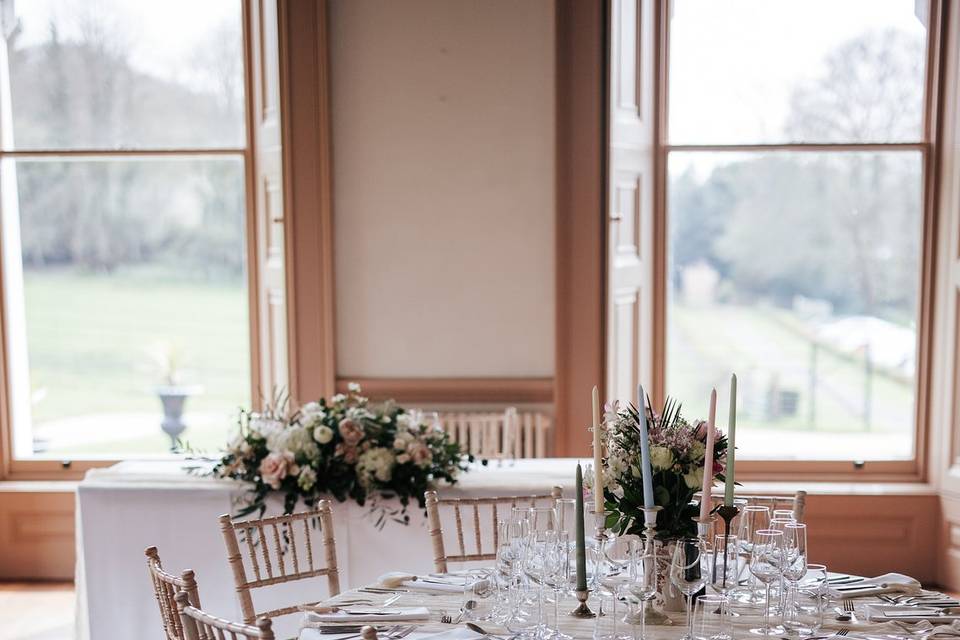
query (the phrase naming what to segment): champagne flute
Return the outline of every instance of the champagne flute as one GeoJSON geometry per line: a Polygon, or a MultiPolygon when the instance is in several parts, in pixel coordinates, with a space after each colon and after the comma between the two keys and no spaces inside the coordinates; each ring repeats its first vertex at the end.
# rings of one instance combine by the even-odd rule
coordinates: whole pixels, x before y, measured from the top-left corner
{"type": "Polygon", "coordinates": [[[751,629],[751,633],[768,636],[781,635],[784,629],[770,627],[771,595],[771,585],[781,577],[783,569],[783,541],[784,535],[782,531],[767,529],[755,531],[750,558],[749,568],[752,575],[765,585],[766,599],[763,628],[751,629]]]}
{"type": "Polygon", "coordinates": [[[634,623],[634,640],[645,640],[645,621],[647,604],[656,597],[657,589],[657,547],[655,542],[642,539],[633,542],[630,563],[628,590],[631,595],[638,600],[640,627],[639,637],[634,623]]]}
{"type": "Polygon", "coordinates": [[[544,607],[544,591],[551,572],[551,549],[557,545],[557,533],[554,529],[542,529],[532,530],[526,546],[525,571],[536,580],[538,586],[537,607],[537,621],[534,637],[539,638],[545,638],[549,633],[546,623],[546,619],[544,607]]]}
{"type": "Polygon", "coordinates": [[[705,550],[703,542],[698,538],[682,538],[676,542],[670,568],[670,578],[672,583],[680,592],[686,596],[687,633],[680,640],[694,640],[692,608],[693,596],[705,586],[709,576],[710,568],[708,562],[708,555],[705,550]]]}

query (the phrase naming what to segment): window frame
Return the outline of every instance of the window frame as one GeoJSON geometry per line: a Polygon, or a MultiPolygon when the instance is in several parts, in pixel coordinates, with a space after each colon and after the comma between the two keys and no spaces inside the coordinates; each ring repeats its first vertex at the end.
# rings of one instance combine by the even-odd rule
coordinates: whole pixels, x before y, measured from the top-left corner
{"type": "Polygon", "coordinates": [[[941,0],[928,0],[929,18],[927,31],[922,136],[921,142],[899,143],[772,143],[750,144],[669,144],[668,134],[670,14],[673,0],[657,4],[655,56],[655,106],[653,239],[652,342],[653,399],[661,403],[666,394],[669,271],[668,160],[672,152],[839,152],[891,150],[920,152],[922,160],[922,221],[917,328],[917,365],[914,416],[914,457],[907,460],[878,460],[857,464],[853,461],[779,460],[738,460],[738,472],[743,480],[790,480],[813,477],[825,481],[919,482],[927,479],[931,403],[930,392],[932,375],[935,287],[937,205],[939,170],[939,134],[942,115],[942,77],[945,60],[946,22],[942,19],[946,10],[941,0]]]}
{"type": "MultiPolygon", "coordinates": [[[[258,399],[260,386],[260,352],[258,302],[258,284],[259,266],[257,242],[254,139],[256,134],[254,90],[255,82],[253,66],[252,20],[250,3],[245,0],[237,0],[241,12],[242,60],[244,118],[243,123],[245,138],[243,145],[234,147],[186,148],[148,147],[137,149],[61,149],[4,150],[0,134],[0,161],[9,158],[61,158],[76,159],[99,158],[123,158],[130,159],[168,157],[174,158],[225,157],[240,159],[243,163],[244,185],[244,216],[247,294],[249,304],[250,386],[251,398],[258,399]]],[[[110,466],[124,459],[111,456],[86,455],[75,458],[15,458],[13,448],[13,421],[11,411],[5,299],[6,283],[2,265],[3,245],[0,241],[0,481],[80,480],[88,470],[110,466]]],[[[139,455],[135,458],[173,459],[175,454],[159,454],[155,456],[139,455]]]]}

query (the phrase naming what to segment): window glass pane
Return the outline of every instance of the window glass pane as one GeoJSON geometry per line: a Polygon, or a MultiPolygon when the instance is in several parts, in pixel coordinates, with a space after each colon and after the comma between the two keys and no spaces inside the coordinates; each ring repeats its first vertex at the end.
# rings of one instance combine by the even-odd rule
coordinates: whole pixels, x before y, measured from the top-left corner
{"type": "Polygon", "coordinates": [[[164,397],[171,406],[185,396],[182,438],[198,449],[222,446],[237,407],[249,405],[249,333],[245,267],[243,162],[237,158],[219,157],[207,159],[82,161],[3,160],[5,285],[16,455],[88,456],[168,452],[172,442],[162,429],[164,397]]]}
{"type": "Polygon", "coordinates": [[[669,78],[669,139],[672,144],[733,144],[737,143],[915,141],[921,138],[922,125],[927,12],[927,2],[909,0],[674,0],[670,25],[669,78]]]}
{"type": "Polygon", "coordinates": [[[4,140],[7,149],[239,147],[243,145],[243,53],[241,29],[241,4],[236,0],[166,0],[155,2],[31,0],[14,4],[20,28],[8,39],[14,140],[4,140]]]}
{"type": "Polygon", "coordinates": [[[869,153],[672,153],[669,162],[670,250],[668,328],[668,393],[682,399],[693,415],[705,415],[710,387],[726,390],[731,370],[739,376],[738,450],[744,458],[807,459],[910,459],[914,453],[914,415],[918,302],[921,242],[921,154],[912,151],[869,153]]]}

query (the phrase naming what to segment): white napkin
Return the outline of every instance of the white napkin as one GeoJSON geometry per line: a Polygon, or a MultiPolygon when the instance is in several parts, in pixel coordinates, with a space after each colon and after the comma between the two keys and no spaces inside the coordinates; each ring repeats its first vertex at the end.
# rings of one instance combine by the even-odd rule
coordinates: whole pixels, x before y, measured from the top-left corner
{"type": "Polygon", "coordinates": [[[419,576],[415,574],[400,572],[391,572],[381,576],[378,580],[379,585],[386,588],[393,588],[402,587],[412,591],[447,593],[464,593],[469,576],[448,574],[443,576],[419,576]]]}
{"type": "Polygon", "coordinates": [[[446,593],[456,593],[463,594],[466,588],[466,581],[461,577],[452,577],[448,576],[443,578],[425,577],[419,577],[414,580],[408,580],[402,583],[404,587],[412,591],[446,593]]]}
{"type": "Polygon", "coordinates": [[[331,613],[323,613],[305,612],[305,623],[352,623],[385,622],[424,620],[429,619],[429,610],[425,607],[358,607],[352,610],[341,610],[331,613]]]}
{"type": "Polygon", "coordinates": [[[828,588],[830,595],[835,598],[848,598],[870,596],[892,593],[919,593],[922,589],[920,582],[911,577],[897,573],[889,573],[866,579],[862,581],[848,584],[832,585],[828,588]]]}
{"type": "MultiPolygon", "coordinates": [[[[435,633],[426,633],[414,632],[408,636],[406,636],[406,640],[479,640],[486,637],[481,634],[475,632],[465,627],[457,627],[446,631],[435,633]]],[[[309,628],[305,628],[300,631],[299,640],[334,640],[339,636],[336,634],[322,633],[319,629],[309,628]]]]}

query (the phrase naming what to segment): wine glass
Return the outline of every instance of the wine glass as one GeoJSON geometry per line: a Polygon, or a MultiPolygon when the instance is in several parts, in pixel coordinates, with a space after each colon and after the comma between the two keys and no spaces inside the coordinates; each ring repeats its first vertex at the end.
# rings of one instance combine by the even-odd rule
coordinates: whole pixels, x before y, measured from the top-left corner
{"type": "Polygon", "coordinates": [[[604,595],[610,596],[612,604],[610,615],[612,622],[612,630],[610,636],[602,636],[598,635],[599,620],[598,616],[594,637],[598,638],[603,637],[612,640],[619,640],[617,629],[618,618],[617,609],[617,603],[629,583],[629,545],[634,536],[617,536],[609,539],[604,547],[604,553],[600,556],[597,568],[601,603],[600,607],[602,616],[603,604],[602,600],[604,595]]]}
{"type": "Polygon", "coordinates": [[[772,513],[772,518],[780,518],[790,520],[796,520],[795,515],[793,509],[775,509],[772,513]]]}
{"type": "Polygon", "coordinates": [[[558,536],[555,530],[542,528],[537,530],[531,530],[529,539],[526,545],[524,565],[526,573],[537,582],[537,622],[534,634],[536,638],[544,638],[549,634],[544,608],[544,595],[545,587],[552,572],[552,561],[555,556],[553,549],[558,545],[558,536]]]}
{"type": "Polygon", "coordinates": [[[629,580],[627,588],[631,596],[637,599],[639,610],[640,632],[638,637],[634,623],[634,640],[645,640],[645,626],[646,610],[649,601],[655,598],[657,591],[657,547],[655,542],[644,539],[633,541],[629,569],[629,580]]]}
{"type": "Polygon", "coordinates": [[[572,570],[575,579],[576,565],[575,557],[572,566],[570,560],[575,554],[570,552],[569,535],[565,532],[559,530],[556,534],[556,544],[549,549],[548,568],[546,576],[546,584],[552,588],[554,593],[554,617],[555,625],[550,634],[551,640],[572,640],[572,636],[564,633],[560,630],[560,621],[559,604],[563,593],[568,589],[570,582],[570,574],[572,570]]]}
{"type": "Polygon", "coordinates": [[[559,530],[558,525],[557,511],[554,506],[542,507],[533,506],[527,510],[531,533],[538,533],[550,531],[555,532],[559,530]]]}
{"type": "MultiPolygon", "coordinates": [[[[770,512],[769,507],[762,505],[746,505],[739,516],[739,523],[737,536],[740,546],[740,551],[746,566],[749,562],[749,558],[752,551],[755,536],[757,531],[769,528],[770,520],[770,512]]],[[[752,574],[748,574],[749,583],[738,599],[742,603],[748,605],[752,608],[757,606],[762,602],[760,589],[755,578],[752,574]]]]}
{"type": "Polygon", "coordinates": [[[782,531],[768,529],[755,531],[750,557],[749,570],[765,586],[766,598],[763,628],[750,629],[752,633],[768,636],[779,635],[783,633],[783,628],[774,628],[770,627],[771,595],[771,584],[781,578],[783,567],[784,546],[783,541],[784,535],[782,531]]]}
{"type": "Polygon", "coordinates": [[[807,574],[807,532],[806,525],[794,521],[783,528],[784,559],[783,578],[786,588],[786,594],[783,600],[783,624],[788,630],[799,626],[796,616],[798,589],[799,581],[807,574]]]}
{"type": "Polygon", "coordinates": [[[693,640],[693,621],[692,610],[693,596],[706,586],[710,570],[707,554],[702,541],[698,538],[682,538],[676,542],[670,568],[670,578],[672,583],[680,592],[686,596],[687,634],[680,640],[693,640]]]}

